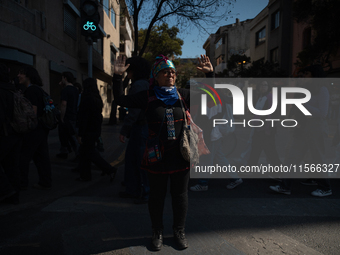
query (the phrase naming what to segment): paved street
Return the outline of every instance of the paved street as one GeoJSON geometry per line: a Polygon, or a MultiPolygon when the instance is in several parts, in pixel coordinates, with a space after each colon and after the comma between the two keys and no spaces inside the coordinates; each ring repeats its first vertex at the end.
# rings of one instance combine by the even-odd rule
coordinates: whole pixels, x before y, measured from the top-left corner
{"type": "MultiPolygon", "coordinates": [[[[309,194],[316,186],[302,186],[297,179],[294,184],[291,196],[271,193],[268,186],[277,184],[277,181],[268,179],[246,179],[243,184],[232,190],[225,189],[226,179],[214,179],[209,181],[209,190],[205,192],[189,192],[189,209],[187,223],[187,235],[190,247],[183,251],[177,251],[172,239],[172,215],[170,197],[168,193],[164,216],[165,228],[164,248],[158,254],[306,254],[310,255],[319,254],[340,255],[340,180],[332,180],[333,195],[325,198],[315,198],[309,194]]],[[[77,165],[72,159],[60,160],[55,157],[59,147],[57,132],[52,131],[49,139],[54,181],[52,190],[42,191],[30,188],[26,191],[22,191],[20,204],[15,206],[0,205],[0,254],[138,254],[154,254],[148,248],[151,231],[147,205],[135,205],[131,199],[118,198],[118,192],[125,189],[120,183],[123,178],[123,167],[119,167],[119,172],[114,182],[110,184],[108,176],[100,176],[101,172],[93,168],[93,181],[86,183],[79,183],[74,180],[78,175],[70,170],[77,165]]],[[[104,158],[111,162],[118,158],[124,146],[118,143],[118,135],[121,125],[111,126],[103,125],[104,158]]],[[[230,155],[231,162],[246,144],[246,137],[241,131],[237,131],[238,141],[235,152],[230,155]]],[[[30,186],[37,181],[37,175],[33,165],[30,174],[30,186]]],[[[328,147],[328,159],[334,156],[334,149],[328,147]]],[[[284,136],[280,136],[279,144],[284,143],[284,136]]],[[[189,185],[194,185],[197,181],[192,179],[189,185]]],[[[285,149],[279,146],[279,152],[285,149]]]]}

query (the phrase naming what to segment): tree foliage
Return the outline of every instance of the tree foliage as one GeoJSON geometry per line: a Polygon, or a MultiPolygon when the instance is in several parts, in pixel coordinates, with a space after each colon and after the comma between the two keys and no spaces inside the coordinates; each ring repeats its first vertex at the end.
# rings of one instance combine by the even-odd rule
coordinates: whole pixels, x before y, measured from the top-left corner
{"type": "Polygon", "coordinates": [[[339,13],[340,7],[340,0],[296,0],[293,4],[293,16],[298,23],[305,23],[310,25],[315,35],[312,44],[307,47],[301,52],[298,55],[299,60],[298,65],[307,65],[316,62],[323,64],[328,64],[330,68],[332,68],[330,58],[331,56],[336,54],[339,49],[340,41],[340,35],[339,31],[340,17],[339,13]]]}
{"type": "MultiPolygon", "coordinates": [[[[160,54],[160,53],[168,57],[173,56],[181,55],[182,51],[181,49],[184,41],[177,37],[179,30],[176,26],[169,28],[168,24],[164,23],[162,25],[153,27],[150,34],[149,41],[143,55],[141,55],[151,63],[153,63],[156,56],[160,54]]],[[[147,29],[139,29],[139,43],[144,44],[146,37],[147,29]]]]}
{"type": "Polygon", "coordinates": [[[153,26],[161,22],[165,22],[169,23],[170,19],[176,22],[176,26],[181,29],[185,29],[192,25],[204,30],[204,26],[215,25],[220,20],[227,17],[230,12],[228,7],[237,0],[180,0],[182,1],[174,0],[125,0],[128,9],[133,18],[134,31],[135,35],[135,50],[134,55],[137,55],[136,49],[139,49],[139,56],[142,56],[147,47],[153,26]],[[142,22],[147,27],[143,44],[139,45],[138,34],[139,26],[142,22]]]}
{"type": "Polygon", "coordinates": [[[185,62],[180,60],[177,62],[179,62],[176,66],[177,74],[177,78],[176,83],[178,87],[186,88],[185,87],[190,78],[203,78],[205,77],[204,73],[197,70],[197,63],[194,63],[197,61],[190,61],[192,60],[186,61],[185,62]]]}

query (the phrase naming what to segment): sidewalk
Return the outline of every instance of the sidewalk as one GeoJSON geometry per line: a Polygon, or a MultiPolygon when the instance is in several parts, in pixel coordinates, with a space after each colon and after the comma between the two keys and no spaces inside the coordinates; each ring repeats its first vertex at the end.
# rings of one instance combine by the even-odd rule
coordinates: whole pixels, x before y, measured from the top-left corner
{"type": "MultiPolygon", "coordinates": [[[[68,159],[60,159],[55,156],[59,153],[60,142],[59,141],[57,128],[50,132],[48,140],[49,142],[49,150],[52,169],[52,190],[39,190],[32,188],[32,185],[38,181],[38,176],[37,171],[33,162],[31,162],[29,176],[29,188],[20,192],[20,203],[17,205],[10,205],[0,204],[0,215],[6,214],[15,211],[19,211],[45,202],[50,201],[66,196],[75,192],[93,185],[106,177],[109,181],[109,176],[101,176],[101,171],[94,166],[92,172],[92,181],[88,182],[80,182],[75,180],[80,174],[72,172],[72,169],[76,167],[78,163],[73,161],[75,157],[74,153],[70,153],[68,159]]],[[[102,138],[104,142],[104,147],[105,151],[102,154],[103,158],[110,162],[110,163],[116,160],[121,154],[125,148],[125,144],[120,143],[118,139],[121,124],[113,125],[105,125],[109,120],[104,119],[102,127],[102,138]]]]}

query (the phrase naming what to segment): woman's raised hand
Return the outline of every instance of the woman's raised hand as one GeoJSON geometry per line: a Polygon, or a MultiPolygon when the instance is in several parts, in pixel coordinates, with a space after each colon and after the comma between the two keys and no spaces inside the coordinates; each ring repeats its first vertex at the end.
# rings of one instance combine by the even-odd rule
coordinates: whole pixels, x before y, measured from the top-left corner
{"type": "Polygon", "coordinates": [[[127,70],[130,65],[130,64],[125,65],[126,60],[126,56],[125,55],[123,56],[119,56],[114,62],[114,73],[119,75],[123,75],[126,70],[127,70]]]}
{"type": "Polygon", "coordinates": [[[197,67],[198,70],[203,72],[206,73],[213,72],[213,67],[208,56],[204,55],[201,55],[200,59],[199,57],[198,59],[199,63],[197,67]]]}

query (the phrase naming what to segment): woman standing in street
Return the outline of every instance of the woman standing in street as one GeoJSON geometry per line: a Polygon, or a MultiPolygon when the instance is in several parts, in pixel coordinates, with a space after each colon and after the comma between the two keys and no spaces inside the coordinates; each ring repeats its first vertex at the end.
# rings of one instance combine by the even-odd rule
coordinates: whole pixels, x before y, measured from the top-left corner
{"type": "MultiPolygon", "coordinates": [[[[148,144],[143,159],[142,168],[148,171],[150,189],[150,193],[148,205],[152,226],[153,235],[151,245],[153,250],[160,250],[163,242],[163,212],[168,180],[170,179],[170,191],[172,199],[173,219],[173,231],[175,240],[179,249],[184,249],[188,247],[188,243],[185,234],[185,224],[188,206],[188,187],[190,163],[184,159],[180,151],[180,140],[183,131],[184,117],[180,99],[177,91],[181,96],[186,106],[190,106],[190,91],[185,89],[177,89],[175,85],[177,74],[174,64],[166,57],[160,55],[156,59],[151,71],[149,90],[140,92],[132,95],[124,96],[123,91],[122,76],[129,66],[125,64],[125,57],[119,57],[114,66],[114,74],[113,79],[115,99],[118,105],[124,106],[130,108],[139,108],[144,111],[148,125],[149,133],[148,143],[153,138],[155,139],[159,138],[159,152],[153,152],[150,148],[148,144]],[[153,153],[157,154],[160,160],[154,163],[148,162],[148,157],[153,153]]],[[[197,68],[204,72],[209,72],[206,67],[211,65],[209,59],[205,56],[201,56],[200,67],[197,68]]]]}

